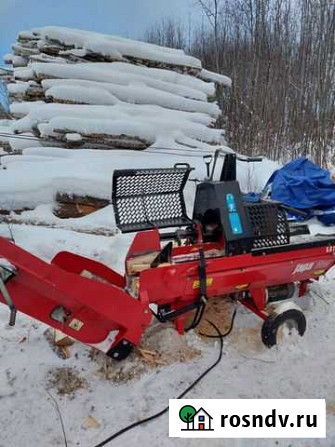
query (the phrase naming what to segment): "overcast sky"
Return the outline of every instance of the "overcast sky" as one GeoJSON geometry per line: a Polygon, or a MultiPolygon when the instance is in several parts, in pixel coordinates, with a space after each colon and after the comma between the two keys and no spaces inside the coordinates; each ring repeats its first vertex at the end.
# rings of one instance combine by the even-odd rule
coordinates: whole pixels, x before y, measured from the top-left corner
{"type": "Polygon", "coordinates": [[[165,16],[170,16],[187,20],[189,13],[199,14],[199,10],[194,10],[195,0],[0,0],[0,54],[1,66],[3,55],[11,51],[10,47],[15,41],[16,36],[19,31],[49,25],[59,25],[119,35],[126,37],[135,38],[141,37],[150,24],[155,23],[165,16]]]}

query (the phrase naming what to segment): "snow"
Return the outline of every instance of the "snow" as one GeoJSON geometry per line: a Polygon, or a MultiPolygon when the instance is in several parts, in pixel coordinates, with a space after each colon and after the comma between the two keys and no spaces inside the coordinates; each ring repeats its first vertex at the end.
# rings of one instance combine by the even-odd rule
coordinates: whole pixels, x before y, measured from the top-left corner
{"type": "Polygon", "coordinates": [[[201,63],[199,59],[187,55],[181,50],[170,49],[147,43],[123,38],[116,36],[108,35],[86,31],[54,26],[45,27],[33,30],[33,33],[45,40],[56,41],[69,47],[86,50],[95,53],[99,53],[114,60],[122,60],[126,57],[138,58],[151,61],[158,61],[168,64],[184,66],[201,69],[201,63]]]}
{"type": "Polygon", "coordinates": [[[50,88],[45,93],[46,98],[53,98],[54,100],[58,100],[58,102],[65,101],[70,101],[74,103],[81,104],[111,105],[115,105],[118,101],[116,97],[102,88],[98,88],[90,87],[84,89],[82,85],[78,84],[79,85],[61,85],[50,88]]]}
{"type": "Polygon", "coordinates": [[[0,134],[7,133],[11,132],[12,128],[13,121],[11,120],[0,120],[0,134]]]}
{"type": "Polygon", "coordinates": [[[81,233],[91,232],[107,234],[115,234],[118,232],[115,226],[114,214],[112,205],[107,206],[104,208],[81,218],[69,218],[65,220],[57,217],[53,213],[53,204],[43,204],[36,206],[35,210],[24,211],[19,215],[12,212],[12,217],[15,217],[15,221],[24,224],[28,222],[33,225],[41,225],[57,229],[71,230],[81,233]]]}
{"type": "Polygon", "coordinates": [[[29,133],[24,133],[18,137],[13,135],[14,129],[13,130],[14,121],[10,120],[0,120],[0,149],[1,147],[1,142],[9,144],[11,148],[14,152],[21,151],[26,148],[31,147],[32,143],[35,147],[40,147],[40,142],[36,140],[33,134],[29,133]]]}
{"type": "Polygon", "coordinates": [[[39,50],[36,48],[32,48],[24,46],[20,44],[15,44],[11,46],[15,54],[24,57],[28,57],[31,55],[36,54],[34,55],[39,54],[39,50]]]}
{"type": "Polygon", "coordinates": [[[12,83],[7,85],[8,90],[10,94],[22,94],[22,95],[26,92],[29,87],[29,84],[26,82],[19,82],[17,83],[12,83]]]}
{"type": "Polygon", "coordinates": [[[51,56],[44,53],[40,53],[38,54],[29,56],[29,59],[31,63],[36,62],[41,63],[39,62],[48,63],[53,63],[66,64],[67,62],[64,58],[60,57],[51,56]]]}
{"type": "Polygon", "coordinates": [[[83,57],[87,55],[87,50],[85,49],[70,49],[68,50],[64,50],[59,53],[61,56],[66,55],[72,55],[80,57],[83,57]]]}
{"type": "Polygon", "coordinates": [[[11,148],[14,152],[22,152],[25,148],[29,148],[32,144],[36,147],[37,147],[41,146],[40,142],[35,140],[36,139],[32,133],[26,132],[21,134],[21,135],[17,137],[13,136],[14,137],[8,137],[8,143],[10,144],[11,148]]]}
{"type": "Polygon", "coordinates": [[[12,64],[13,59],[14,57],[14,55],[10,53],[8,53],[4,55],[3,58],[4,62],[7,64],[12,64]]]}
{"type": "Polygon", "coordinates": [[[222,131],[212,128],[221,112],[216,102],[208,102],[215,93],[215,85],[189,75],[183,75],[169,70],[141,67],[126,63],[99,63],[59,64],[33,63],[27,68],[20,68],[14,71],[17,82],[9,87],[12,94],[23,94],[34,79],[41,79],[46,99],[66,104],[46,104],[41,101],[19,102],[11,105],[11,112],[17,118],[23,118],[15,124],[14,129],[19,132],[31,132],[37,128],[45,139],[50,136],[62,139],[64,133],[77,133],[83,136],[97,135],[103,140],[103,135],[132,137],[142,139],[150,145],[154,144],[169,148],[179,144],[196,147],[199,143],[220,144],[224,143],[222,131]],[[170,140],[168,145],[161,143],[170,140]]]}
{"type": "Polygon", "coordinates": [[[32,63],[29,68],[24,69],[20,68],[15,70],[15,77],[29,76],[33,80],[35,76],[45,79],[51,78],[72,79],[80,79],[90,81],[102,82],[120,85],[141,84],[154,88],[194,99],[206,100],[206,96],[213,96],[215,92],[215,88],[213,83],[208,83],[189,75],[181,74],[168,70],[136,66],[128,63],[88,63],[66,64],[52,63],[54,64],[36,63],[32,63]]]}
{"type": "MultiPolygon", "coordinates": [[[[196,147],[202,143],[219,144],[224,142],[222,130],[207,127],[214,121],[210,116],[200,113],[190,113],[176,110],[172,110],[153,105],[118,103],[114,106],[79,105],[61,104],[50,104],[31,102],[33,103],[18,103],[13,105],[11,109],[15,115],[22,114],[25,110],[29,110],[29,114],[20,120],[16,121],[13,127],[17,132],[31,132],[36,126],[44,137],[52,136],[56,133],[78,133],[82,135],[99,134],[114,135],[118,136],[123,135],[131,136],[147,140],[151,145],[165,137],[173,137],[173,145],[177,143],[189,145],[196,147]]],[[[170,147],[170,143],[161,147],[170,147]]]]}
{"type": "Polygon", "coordinates": [[[26,148],[31,147],[32,143],[35,147],[40,147],[40,142],[35,139],[34,135],[28,132],[23,134],[18,137],[13,134],[14,121],[10,120],[0,120],[0,145],[1,147],[1,142],[9,144],[11,148],[14,152],[17,151],[21,151],[26,148]]]}
{"type": "Polygon", "coordinates": [[[27,64],[27,59],[20,56],[14,56],[12,60],[12,63],[13,67],[25,67],[27,64]]]}
{"type": "Polygon", "coordinates": [[[16,79],[23,81],[27,81],[34,78],[34,72],[28,67],[21,67],[19,68],[15,68],[14,72],[15,76],[15,80],[16,79]]]}
{"type": "Polygon", "coordinates": [[[12,133],[12,127],[13,121],[9,120],[0,120],[0,146],[1,148],[1,143],[9,144],[9,140],[7,135],[12,133]]]}
{"type": "MultiPolygon", "coordinates": [[[[133,151],[106,151],[85,149],[81,150],[70,150],[48,147],[24,149],[23,155],[3,157],[2,164],[7,169],[0,171],[0,208],[11,209],[33,208],[40,205],[53,203],[56,192],[83,196],[87,195],[109,200],[111,196],[113,169],[117,169],[149,167],[153,168],[173,166],[177,162],[188,162],[197,169],[192,174],[193,178],[205,178],[205,168],[202,157],[203,154],[213,153],[214,149],[206,149],[193,152],[186,149],[182,151],[178,150],[171,154],[159,149],[141,152],[133,151]]],[[[267,177],[259,176],[260,172],[270,175],[279,165],[270,161],[260,164],[254,163],[250,164],[239,162],[239,179],[243,190],[248,191],[252,188],[260,191],[265,184],[267,177]]],[[[191,204],[195,189],[195,184],[190,182],[185,190],[191,204]]],[[[114,220],[110,211],[110,223],[114,220]]]]}
{"type": "Polygon", "coordinates": [[[12,104],[11,103],[10,110],[12,115],[16,118],[24,117],[24,116],[29,114],[30,112],[31,111],[35,109],[45,105],[45,102],[41,101],[33,101],[29,102],[16,102],[12,104]]]}
{"type": "Polygon", "coordinates": [[[37,39],[36,35],[35,37],[32,31],[26,31],[22,30],[24,31],[20,31],[18,36],[19,38],[24,40],[25,39],[35,39],[35,38],[37,39]]]}
{"type": "Polygon", "coordinates": [[[65,136],[66,140],[69,142],[80,142],[82,140],[82,136],[80,134],[74,133],[67,133],[65,136]]]}
{"type": "Polygon", "coordinates": [[[201,70],[200,76],[202,79],[216,83],[230,88],[232,85],[232,80],[228,77],[224,75],[208,71],[209,70],[203,69],[201,70]]]}
{"type": "Polygon", "coordinates": [[[125,86],[86,81],[70,80],[63,81],[56,83],[51,80],[43,83],[43,86],[53,84],[55,85],[45,91],[46,98],[50,97],[56,100],[68,101],[87,104],[114,105],[121,101],[134,104],[149,104],[161,106],[165,108],[193,112],[206,113],[216,118],[218,117],[220,112],[217,104],[185,98],[173,93],[163,91],[143,85],[133,84],[125,86]]]}

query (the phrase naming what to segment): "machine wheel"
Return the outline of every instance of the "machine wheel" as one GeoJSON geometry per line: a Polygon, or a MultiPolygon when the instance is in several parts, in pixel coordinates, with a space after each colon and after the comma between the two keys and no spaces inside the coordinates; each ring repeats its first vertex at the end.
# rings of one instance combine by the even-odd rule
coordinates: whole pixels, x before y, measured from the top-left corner
{"type": "Polygon", "coordinates": [[[306,319],[302,311],[295,309],[290,309],[281,313],[273,312],[269,317],[263,324],[261,334],[263,343],[269,348],[275,345],[280,343],[280,339],[279,341],[281,331],[286,327],[291,330],[295,328],[302,337],[306,329],[306,319]]]}
{"type": "Polygon", "coordinates": [[[295,290],[295,284],[293,283],[289,283],[281,285],[269,287],[268,290],[268,302],[270,303],[290,299],[294,296],[295,290]]]}

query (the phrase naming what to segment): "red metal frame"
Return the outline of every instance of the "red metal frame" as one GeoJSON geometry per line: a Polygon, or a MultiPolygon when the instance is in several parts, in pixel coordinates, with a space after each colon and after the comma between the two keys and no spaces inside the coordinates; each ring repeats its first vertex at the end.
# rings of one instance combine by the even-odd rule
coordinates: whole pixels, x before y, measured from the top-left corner
{"type": "MultiPolygon", "coordinates": [[[[199,250],[203,248],[206,256],[207,298],[238,295],[240,302],[266,321],[268,315],[266,309],[268,287],[290,283],[300,283],[300,296],[305,295],[309,281],[317,280],[335,264],[335,251],[325,247],[293,249],[289,251],[258,256],[247,254],[229,257],[222,256],[210,257],[224,248],[223,244],[203,243],[200,235],[196,245],[190,245],[174,248],[172,254],[173,264],[156,268],[149,268],[138,275],[139,285],[139,295],[135,297],[128,293],[126,288],[127,278],[120,275],[101,263],[67,252],[59,253],[50,264],[46,263],[10,242],[0,237],[0,258],[4,258],[16,267],[17,275],[7,283],[7,288],[18,310],[49,325],[82,342],[96,347],[107,352],[125,342],[135,345],[139,344],[142,334],[150,324],[152,317],[149,304],[154,303],[160,306],[170,305],[172,310],[178,310],[198,301],[200,296],[199,267],[199,250]],[[64,322],[55,321],[54,315],[55,309],[61,309],[65,315],[64,322]],[[94,275],[92,280],[80,275],[85,269],[94,275]],[[100,283],[99,277],[105,281],[100,283]]],[[[126,262],[135,257],[161,249],[160,237],[158,229],[137,234],[126,258],[126,262]]],[[[179,316],[175,322],[179,332],[183,333],[185,316],[179,316]]],[[[6,302],[0,293],[0,301],[6,302]]]]}
{"type": "MultiPolygon", "coordinates": [[[[255,256],[249,254],[227,257],[210,258],[206,259],[207,286],[207,298],[220,297],[238,293],[242,304],[246,306],[264,320],[269,316],[266,311],[267,299],[267,287],[295,283],[300,283],[300,297],[306,294],[308,281],[320,279],[320,271],[327,272],[335,263],[335,253],[329,250],[327,246],[321,247],[294,250],[292,245],[292,250],[281,253],[269,254],[265,256],[255,256]],[[249,291],[247,299],[241,291],[249,291]]],[[[199,260],[178,262],[180,256],[197,254],[202,247],[207,252],[214,249],[222,249],[222,245],[209,243],[173,248],[173,260],[177,262],[171,266],[145,270],[139,274],[140,285],[139,294],[140,301],[145,294],[145,299],[160,305],[171,305],[173,310],[177,310],[197,301],[200,295],[199,280],[199,260]]],[[[181,320],[178,318],[178,330],[181,331],[181,320]]],[[[143,232],[138,235],[140,239],[143,232]]]]}
{"type": "MultiPolygon", "coordinates": [[[[139,343],[144,329],[149,326],[152,318],[146,303],[134,300],[123,288],[125,279],[106,266],[70,253],[59,253],[50,265],[46,263],[10,242],[0,237],[0,256],[6,259],[17,268],[18,274],[8,282],[7,287],[16,307],[20,311],[61,331],[77,340],[90,345],[99,345],[104,343],[103,351],[107,351],[118,344],[121,340],[125,340],[135,345],[139,343]],[[113,283],[107,284],[81,277],[78,273],[84,269],[92,271],[106,280],[113,283]],[[52,318],[53,311],[61,306],[69,315],[65,322],[61,323],[52,318]],[[107,344],[111,333],[117,337],[111,337],[111,342],[107,344]]],[[[6,302],[0,293],[0,301],[6,302]]]]}

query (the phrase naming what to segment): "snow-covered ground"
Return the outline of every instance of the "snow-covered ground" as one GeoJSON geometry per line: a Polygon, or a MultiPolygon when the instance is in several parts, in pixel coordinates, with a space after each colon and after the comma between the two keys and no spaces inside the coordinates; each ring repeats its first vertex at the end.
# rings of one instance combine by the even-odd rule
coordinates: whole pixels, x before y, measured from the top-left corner
{"type": "MultiPolygon", "coordinates": [[[[78,343],[71,347],[71,358],[62,361],[52,350],[44,335],[46,327],[20,313],[15,328],[8,327],[8,308],[0,306],[0,447],[40,446],[49,447],[64,445],[61,426],[52,396],[56,399],[64,422],[68,446],[91,447],[128,424],[157,412],[168,404],[168,399],[178,396],[218,355],[218,343],[206,343],[193,333],[187,334],[187,343],[201,353],[190,360],[150,369],[145,363],[140,374],[127,381],[108,380],[101,372],[101,360],[92,359],[89,348],[78,343]],[[82,385],[72,396],[57,394],[57,385],[49,385],[59,368],[67,367],[80,377],[82,385]]],[[[225,340],[223,361],[186,397],[193,398],[326,398],[328,406],[327,423],[328,438],[324,440],[181,440],[168,438],[168,416],[164,415],[159,419],[133,430],[114,441],[113,446],[137,445],[168,446],[176,445],[191,446],[263,447],[272,446],[288,447],[335,446],[335,392],[333,372],[335,361],[334,338],[335,303],[333,299],[335,271],[312,287],[305,304],[308,329],[304,337],[282,347],[269,350],[263,346],[260,337],[261,320],[239,307],[233,334],[225,340]]],[[[35,210],[23,213],[20,219],[33,219],[60,225],[61,221],[52,215],[51,205],[55,192],[61,188],[83,194],[93,190],[98,197],[110,198],[112,174],[114,168],[171,166],[176,162],[188,162],[197,169],[192,174],[192,178],[203,178],[205,174],[201,153],[186,153],[156,154],[154,150],[144,152],[106,151],[72,151],[50,148],[32,148],[25,150],[22,156],[3,157],[2,162],[7,169],[0,171],[0,206],[11,204],[35,206],[35,210]]],[[[113,208],[108,207],[97,213],[78,219],[62,220],[63,229],[24,225],[11,225],[11,231],[17,244],[49,262],[57,252],[65,249],[103,262],[122,273],[124,256],[132,240],[133,235],[118,235],[109,237],[78,233],[71,230],[79,226],[89,229],[100,227],[114,229],[113,208]]],[[[261,164],[250,165],[239,163],[239,177],[243,190],[260,189],[277,165],[266,161],[261,164]]],[[[121,375],[138,369],[138,364],[128,358],[123,364],[113,364],[110,369],[121,375]]],[[[195,184],[190,182],[185,193],[189,214],[191,211],[195,184]]],[[[176,343],[176,337],[162,328],[166,345],[176,343]]],[[[0,224],[0,235],[10,237],[10,231],[6,224],[0,224]]],[[[320,232],[320,225],[314,221],[310,225],[314,233],[320,232]]],[[[322,228],[323,233],[333,229],[322,228]]]]}

